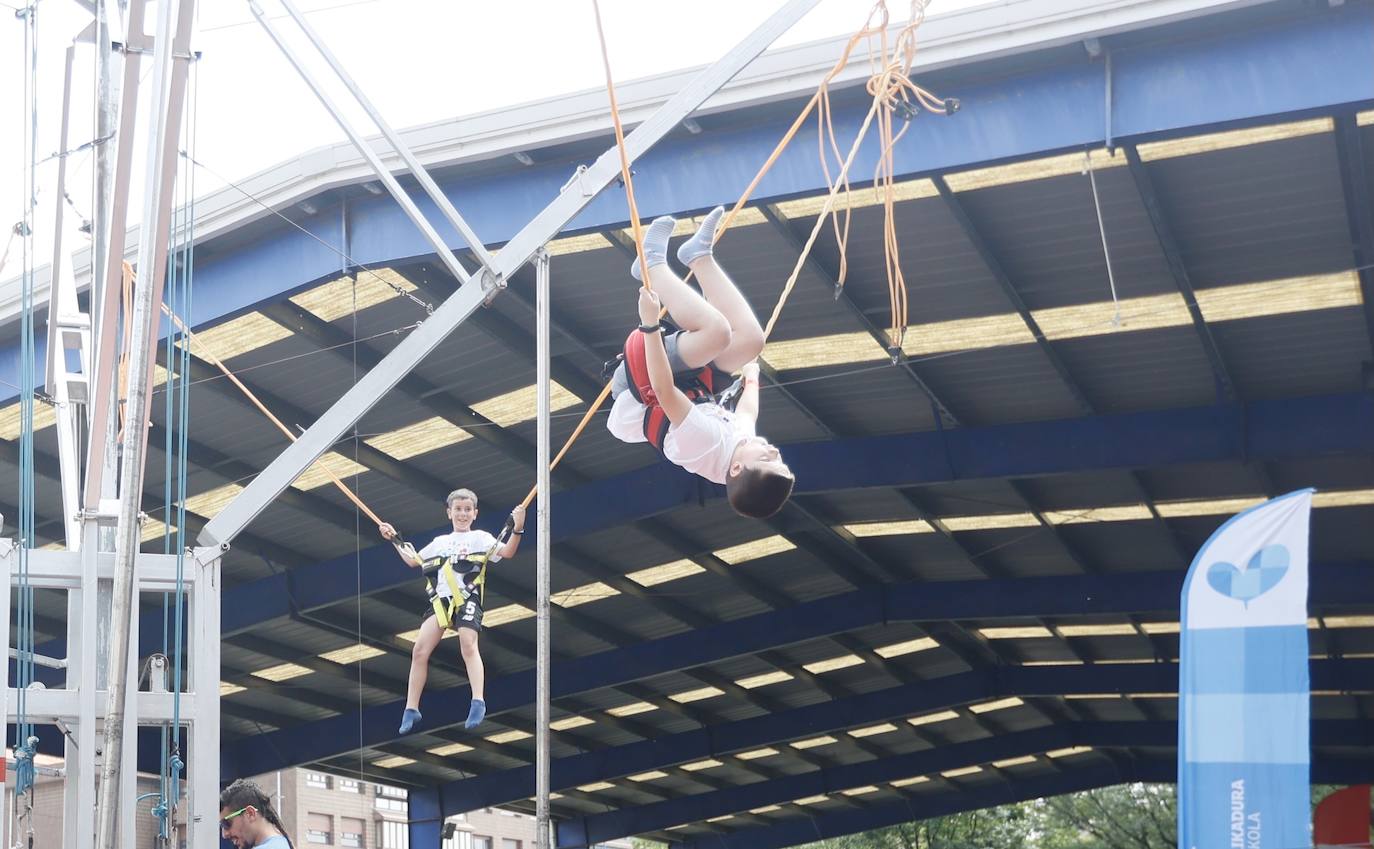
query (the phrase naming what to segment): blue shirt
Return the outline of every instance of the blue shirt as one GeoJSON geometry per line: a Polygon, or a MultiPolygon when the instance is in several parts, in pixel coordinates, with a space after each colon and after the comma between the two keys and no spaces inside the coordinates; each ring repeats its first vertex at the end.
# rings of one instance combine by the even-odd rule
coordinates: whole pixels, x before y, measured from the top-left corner
{"type": "Polygon", "coordinates": [[[280,835],[274,835],[263,842],[256,844],[255,849],[289,849],[290,844],[284,836],[280,835]]]}

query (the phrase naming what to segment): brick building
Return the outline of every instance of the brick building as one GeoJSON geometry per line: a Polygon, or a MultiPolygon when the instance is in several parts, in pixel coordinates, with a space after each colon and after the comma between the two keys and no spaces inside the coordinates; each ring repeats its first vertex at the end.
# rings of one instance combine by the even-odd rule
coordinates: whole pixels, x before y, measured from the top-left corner
{"type": "MultiPolygon", "coordinates": [[[[406,824],[408,817],[407,791],[401,788],[302,769],[289,769],[253,778],[273,800],[294,847],[301,849],[322,846],[350,849],[410,849],[406,824]]],[[[449,818],[454,833],[438,849],[534,849],[535,819],[530,816],[498,809],[485,809],[449,818]]],[[[40,774],[35,782],[32,824],[36,847],[62,847],[63,778],[40,774]]],[[[157,838],[160,821],[151,813],[158,800],[154,797],[141,800],[137,807],[137,849],[159,849],[157,838]]],[[[14,772],[9,770],[5,786],[5,816],[0,824],[0,846],[14,846],[18,840],[10,832],[10,811],[13,804],[14,772]]],[[[157,777],[140,775],[138,795],[158,792],[157,777]]],[[[40,766],[61,767],[62,759],[40,756],[40,766]]],[[[629,840],[606,844],[604,849],[630,849],[629,840]]],[[[171,845],[184,848],[183,834],[179,831],[171,845]]]]}
{"type": "MultiPolygon", "coordinates": [[[[34,839],[33,846],[45,848],[63,846],[63,818],[64,778],[40,773],[35,779],[30,825],[34,839]]],[[[136,806],[136,835],[137,849],[158,849],[157,838],[161,821],[151,813],[158,800],[154,797],[141,799],[136,806]]],[[[23,834],[16,834],[12,813],[14,803],[15,771],[11,768],[6,770],[4,789],[4,816],[0,818],[0,846],[13,846],[21,843],[23,834]]],[[[158,781],[156,776],[140,774],[137,786],[137,796],[158,793],[158,781]]],[[[39,755],[36,762],[40,768],[47,767],[56,768],[64,765],[61,758],[39,755]]],[[[181,846],[181,828],[172,845],[181,846]]]]}
{"type": "MultiPolygon", "coordinates": [[[[274,798],[293,845],[299,849],[322,845],[350,849],[411,849],[408,844],[406,790],[304,769],[291,769],[254,778],[274,798]]],[[[454,833],[438,849],[534,849],[535,819],[530,816],[498,809],[484,809],[449,818],[454,833]]],[[[630,849],[629,840],[606,844],[606,849],[630,849]]]]}

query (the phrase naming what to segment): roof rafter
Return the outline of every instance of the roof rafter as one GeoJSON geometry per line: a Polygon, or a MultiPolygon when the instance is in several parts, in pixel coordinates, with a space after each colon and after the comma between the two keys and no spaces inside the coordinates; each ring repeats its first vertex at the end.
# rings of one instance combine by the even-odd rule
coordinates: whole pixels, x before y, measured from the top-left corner
{"type": "Polygon", "coordinates": [[[1126,143],[1123,148],[1140,198],[1154,230],[1174,282],[1187,307],[1197,336],[1212,368],[1218,401],[1233,400],[1238,397],[1235,386],[1225,359],[1198,305],[1191,278],[1183,259],[1183,255],[1146,165],[1141,159],[1135,145],[1126,143]]]}

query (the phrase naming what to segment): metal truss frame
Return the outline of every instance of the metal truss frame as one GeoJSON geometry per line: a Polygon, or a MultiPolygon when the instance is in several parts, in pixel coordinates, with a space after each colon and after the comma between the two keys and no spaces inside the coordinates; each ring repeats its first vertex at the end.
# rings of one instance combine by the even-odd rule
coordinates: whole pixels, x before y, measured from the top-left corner
{"type": "MultiPolygon", "coordinates": [[[[98,522],[87,521],[82,551],[30,550],[28,582],[34,588],[66,591],[68,611],[64,686],[27,691],[26,712],[36,724],[65,726],[65,750],[64,847],[86,849],[95,846],[98,730],[108,714],[108,689],[98,684],[99,620],[96,587],[113,579],[116,568],[115,552],[97,552],[98,522]]],[[[188,605],[188,676],[180,707],[182,726],[188,730],[187,766],[190,845],[197,848],[218,846],[217,814],[219,785],[220,548],[195,548],[186,553],[183,583],[188,605]]],[[[129,655],[125,668],[123,718],[125,738],[133,741],[138,726],[169,726],[174,716],[173,693],[139,691],[140,663],[136,654],[129,655]]],[[[177,586],[177,555],[139,554],[137,592],[173,593],[177,586]]],[[[118,803],[122,812],[134,812],[138,770],[136,746],[124,746],[120,756],[118,803]]],[[[0,540],[0,608],[9,611],[17,575],[18,550],[12,540],[0,540]]],[[[8,663],[0,673],[0,688],[6,700],[0,707],[0,724],[13,721],[19,694],[10,684],[8,663]]],[[[136,818],[128,814],[118,817],[118,845],[134,847],[136,818]]],[[[131,629],[139,629],[139,605],[133,603],[131,629]]]]}
{"type": "MultiPolygon", "coordinates": [[[[207,524],[198,539],[203,545],[229,542],[342,435],[476,310],[503,287],[503,282],[526,263],[620,173],[619,153],[613,146],[577,175],[503,247],[491,264],[483,266],[481,285],[463,285],[382,359],[207,524]]],[[[631,163],[692,113],[819,1],[815,0],[790,0],[738,45],[670,99],[624,140],[631,163]]],[[[360,139],[354,142],[366,158],[367,153],[360,139]]],[[[390,173],[381,167],[378,178],[390,173]]]]}

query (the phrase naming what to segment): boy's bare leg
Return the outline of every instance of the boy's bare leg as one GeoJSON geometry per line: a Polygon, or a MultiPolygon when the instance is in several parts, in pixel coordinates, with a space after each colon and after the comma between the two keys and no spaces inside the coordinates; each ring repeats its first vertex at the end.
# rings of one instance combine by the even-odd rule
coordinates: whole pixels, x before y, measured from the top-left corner
{"type": "Polygon", "coordinates": [[[437,618],[431,615],[425,619],[412,649],[412,662],[408,682],[406,705],[407,709],[418,709],[421,695],[427,681],[428,665],[431,654],[440,641],[442,630],[438,625],[437,618]]]}
{"type": "Polygon", "coordinates": [[[763,331],[753,310],[729,276],[713,257],[712,248],[717,228],[724,211],[723,207],[718,207],[707,215],[697,233],[678,248],[678,256],[692,271],[701,286],[707,302],[724,316],[731,329],[731,341],[714,359],[715,366],[727,372],[733,372],[757,358],[764,346],[763,331]]]}
{"type": "MultiPolygon", "coordinates": [[[[667,263],[667,247],[675,222],[670,216],[663,216],[653,221],[645,236],[645,252],[652,288],[666,308],[675,324],[684,331],[678,338],[678,353],[687,367],[698,368],[714,361],[731,345],[731,325],[722,313],[679,277],[667,263]]],[[[641,279],[637,259],[630,270],[635,279],[641,279]]]]}
{"type": "Polygon", "coordinates": [[[461,654],[463,658],[473,698],[479,700],[484,700],[484,666],[478,646],[478,633],[470,628],[460,628],[458,631],[461,654]]]}
{"type": "Polygon", "coordinates": [[[464,660],[472,695],[469,714],[464,726],[469,729],[476,727],[484,719],[486,711],[484,699],[484,683],[485,679],[484,666],[480,653],[478,641],[478,632],[469,628],[460,628],[458,631],[461,653],[464,660]]]}
{"type": "Polygon", "coordinates": [[[406,704],[399,730],[399,734],[409,734],[422,718],[418,709],[421,695],[427,681],[429,658],[440,640],[442,633],[435,616],[430,615],[424,621],[412,649],[412,662],[408,680],[406,704]]]}

